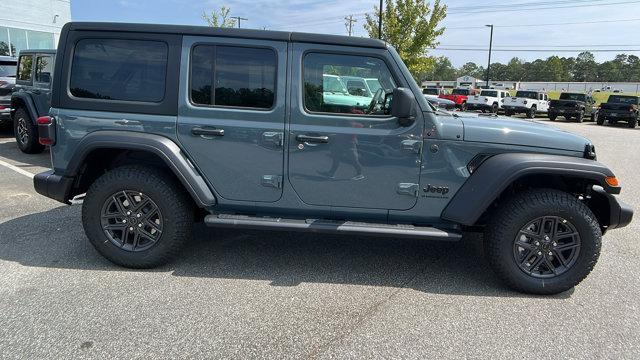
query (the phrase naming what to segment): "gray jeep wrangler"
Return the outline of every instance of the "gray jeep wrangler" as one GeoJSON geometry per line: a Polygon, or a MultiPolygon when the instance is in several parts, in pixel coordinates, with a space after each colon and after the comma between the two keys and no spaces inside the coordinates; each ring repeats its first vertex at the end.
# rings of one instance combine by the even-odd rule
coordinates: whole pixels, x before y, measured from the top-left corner
{"type": "Polygon", "coordinates": [[[621,189],[612,171],[596,161],[595,148],[587,139],[528,120],[437,112],[431,107],[394,49],[379,40],[285,32],[134,24],[68,23],[61,33],[49,117],[39,119],[40,140],[51,147],[53,170],[35,176],[35,189],[41,194],[65,203],[84,196],[82,218],[86,235],[97,251],[116,264],[133,268],[151,268],[173,259],[191,236],[194,220],[213,227],[370,235],[456,241],[467,231],[484,232],[486,255],[497,275],[513,288],[530,293],[551,294],[569,290],[589,274],[599,256],[602,233],[631,223],[633,211],[616,198],[621,189]],[[345,93],[340,85],[328,83],[339,76],[355,74],[370,81],[374,90],[370,97],[345,93]]]}
{"type": "Polygon", "coordinates": [[[51,88],[56,50],[24,50],[19,53],[15,89],[11,95],[11,116],[13,123],[17,146],[24,153],[32,154],[42,152],[46,147],[39,142],[37,122],[38,118],[47,115],[50,107],[51,88]]]}

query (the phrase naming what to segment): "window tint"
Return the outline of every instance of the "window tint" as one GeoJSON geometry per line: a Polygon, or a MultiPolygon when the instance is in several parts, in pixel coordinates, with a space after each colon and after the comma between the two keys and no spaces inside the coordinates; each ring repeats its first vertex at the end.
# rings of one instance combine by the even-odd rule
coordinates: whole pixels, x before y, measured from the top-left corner
{"type": "Polygon", "coordinates": [[[146,102],[160,102],[164,99],[168,51],[168,47],[165,42],[140,40],[108,39],[85,39],[78,42],[75,48],[71,70],[70,91],[73,96],[85,98],[146,102]]]}
{"type": "Polygon", "coordinates": [[[39,56],[36,61],[35,78],[35,82],[44,83],[50,83],[53,71],[53,61],[51,56],[39,56]]]}
{"type": "Polygon", "coordinates": [[[304,93],[304,104],[306,109],[313,112],[336,113],[367,115],[388,115],[392,91],[397,86],[389,70],[383,60],[371,57],[312,53],[305,56],[303,61],[304,93]]]}
{"type": "Polygon", "coordinates": [[[31,81],[32,79],[33,56],[29,55],[24,55],[19,57],[19,63],[18,80],[27,81],[31,81]]]}
{"type": "Polygon", "coordinates": [[[491,97],[498,97],[498,93],[497,91],[489,90],[482,90],[481,93],[482,96],[491,97]]]}
{"type": "Polygon", "coordinates": [[[276,71],[276,53],[270,49],[204,45],[199,45],[193,48],[191,71],[191,99],[194,104],[266,109],[273,107],[275,99],[276,71]]]}

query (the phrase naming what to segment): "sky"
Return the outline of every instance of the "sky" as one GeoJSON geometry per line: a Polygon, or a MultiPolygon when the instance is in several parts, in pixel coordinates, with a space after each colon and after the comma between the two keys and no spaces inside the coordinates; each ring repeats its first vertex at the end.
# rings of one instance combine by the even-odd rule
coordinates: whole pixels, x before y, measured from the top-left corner
{"type": "MultiPolygon", "coordinates": [[[[492,62],[507,63],[513,56],[529,61],[554,55],[563,56],[575,56],[583,50],[638,50],[624,53],[640,55],[640,1],[626,0],[521,0],[497,1],[441,0],[449,9],[447,17],[442,24],[446,29],[444,35],[438,39],[440,44],[437,49],[429,50],[429,55],[447,56],[457,68],[467,62],[473,62],[486,66],[490,31],[486,24],[494,24],[492,62]],[[445,50],[443,49],[470,49],[474,50],[445,50]]],[[[363,26],[365,13],[372,11],[378,0],[289,0],[227,0],[223,1],[203,0],[71,0],[72,17],[73,21],[105,21],[172,24],[204,25],[201,15],[204,10],[213,10],[225,5],[231,9],[232,16],[239,16],[249,19],[242,22],[242,27],[346,35],[344,16],[354,15],[358,22],[354,24],[354,36],[366,36],[363,26]]],[[[609,60],[622,51],[594,52],[597,61],[609,60]]]]}

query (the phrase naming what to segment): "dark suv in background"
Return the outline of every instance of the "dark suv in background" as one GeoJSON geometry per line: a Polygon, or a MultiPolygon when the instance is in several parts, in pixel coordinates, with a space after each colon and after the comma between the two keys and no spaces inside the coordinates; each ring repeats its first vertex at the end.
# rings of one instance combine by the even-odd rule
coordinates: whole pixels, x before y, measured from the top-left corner
{"type": "Polygon", "coordinates": [[[549,107],[548,116],[551,121],[555,121],[558,116],[563,116],[568,121],[575,119],[576,122],[582,122],[587,115],[593,122],[595,115],[593,111],[595,102],[591,96],[583,93],[561,93],[558,100],[550,100],[549,107]]]}
{"type": "Polygon", "coordinates": [[[4,56],[0,56],[0,128],[5,128],[11,121],[10,113],[11,107],[11,94],[13,91],[15,86],[16,68],[17,62],[15,58],[4,56]]]}
{"type": "Polygon", "coordinates": [[[32,154],[42,152],[44,147],[38,140],[37,118],[48,114],[50,106],[51,85],[55,60],[55,50],[25,50],[20,52],[18,59],[18,65],[15,90],[11,96],[12,117],[17,144],[21,151],[32,154]]]}
{"type": "Polygon", "coordinates": [[[607,121],[608,123],[613,125],[620,121],[627,122],[629,128],[634,128],[637,126],[640,116],[639,108],[640,106],[640,97],[631,95],[616,95],[614,94],[609,97],[607,102],[602,104],[597,115],[597,125],[603,125],[607,121]]]}

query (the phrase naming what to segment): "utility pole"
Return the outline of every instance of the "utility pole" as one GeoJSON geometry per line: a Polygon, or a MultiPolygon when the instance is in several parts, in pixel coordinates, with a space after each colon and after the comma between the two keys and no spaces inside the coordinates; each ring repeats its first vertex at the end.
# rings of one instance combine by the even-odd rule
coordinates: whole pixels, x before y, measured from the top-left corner
{"type": "Polygon", "coordinates": [[[249,19],[238,16],[234,16],[236,17],[232,17],[230,18],[236,19],[238,24],[238,28],[241,28],[241,21],[243,20],[248,21],[249,19]]]}
{"type": "Polygon", "coordinates": [[[379,7],[379,15],[378,34],[378,38],[381,39],[382,39],[382,26],[383,8],[383,0],[380,0],[379,7]]]}
{"type": "Polygon", "coordinates": [[[348,32],[348,36],[352,36],[353,32],[353,23],[357,22],[359,20],[354,19],[352,14],[348,17],[345,17],[346,22],[345,23],[345,27],[347,28],[348,32]]]}
{"type": "Polygon", "coordinates": [[[485,25],[486,27],[490,27],[491,31],[490,32],[490,43],[489,47],[488,64],[486,74],[486,84],[487,88],[489,88],[490,74],[491,58],[492,50],[492,41],[493,35],[494,25],[490,24],[492,25],[485,25]]]}

